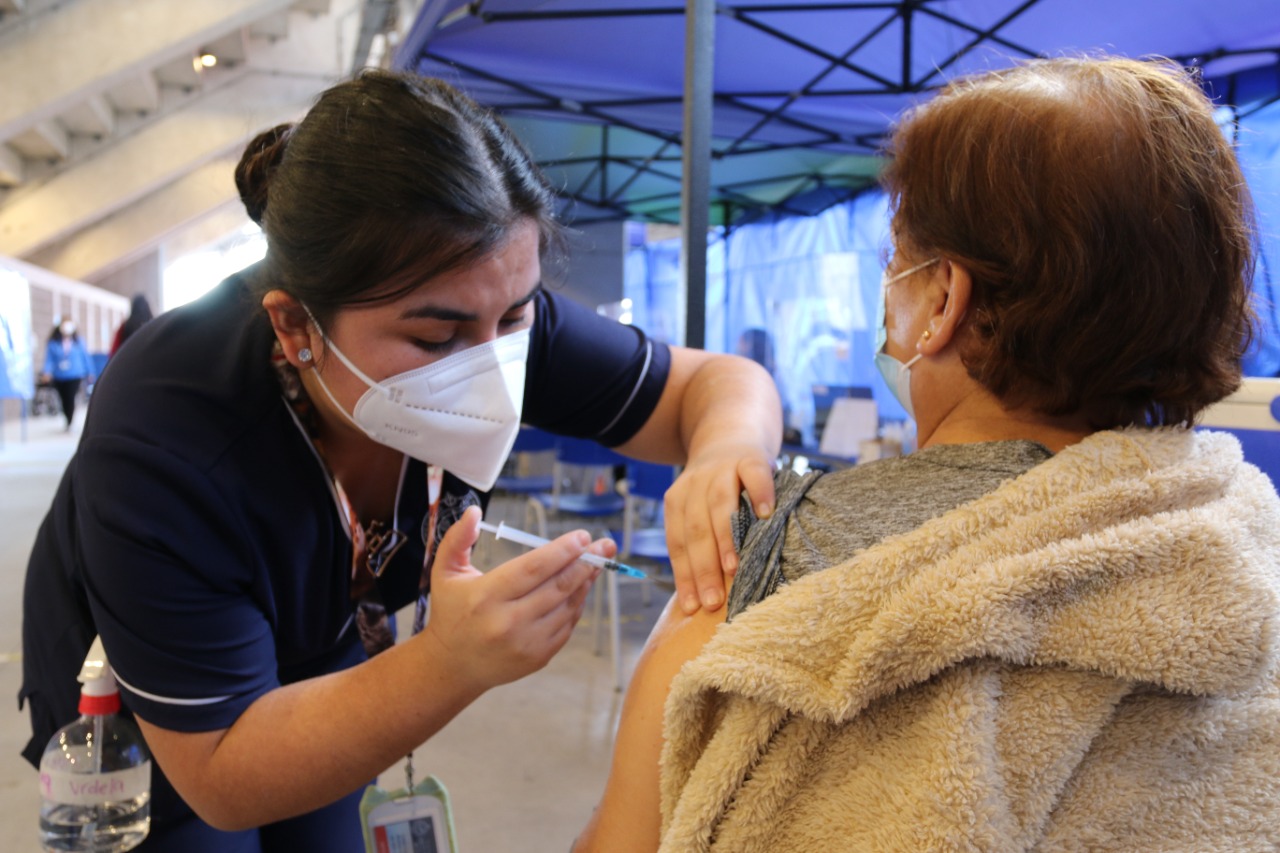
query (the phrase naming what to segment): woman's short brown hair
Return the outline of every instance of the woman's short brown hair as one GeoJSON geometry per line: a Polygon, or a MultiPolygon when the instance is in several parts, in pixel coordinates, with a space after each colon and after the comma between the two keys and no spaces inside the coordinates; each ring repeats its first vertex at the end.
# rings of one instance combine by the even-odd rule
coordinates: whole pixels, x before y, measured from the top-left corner
{"type": "Polygon", "coordinates": [[[1254,330],[1249,294],[1254,262],[1252,201],[1232,149],[1214,120],[1212,104],[1185,70],[1167,62],[1104,58],[1042,59],[956,81],[903,118],[892,136],[883,183],[891,197],[895,241],[923,256],[940,255],[969,269],[975,286],[960,352],[970,374],[1007,404],[1030,407],[1050,415],[1085,415],[1094,427],[1190,423],[1204,408],[1239,387],[1242,358],[1254,330]]]}

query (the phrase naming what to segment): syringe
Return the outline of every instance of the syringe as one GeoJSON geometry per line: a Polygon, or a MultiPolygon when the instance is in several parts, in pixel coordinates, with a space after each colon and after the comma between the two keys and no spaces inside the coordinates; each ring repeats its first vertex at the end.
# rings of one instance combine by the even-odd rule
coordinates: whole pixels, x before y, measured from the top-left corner
{"type": "MultiPolygon", "coordinates": [[[[481,520],[479,524],[480,529],[491,533],[499,540],[506,539],[530,547],[538,547],[547,544],[551,541],[538,536],[509,526],[502,522],[495,526],[481,520]]],[[[591,565],[614,571],[626,576],[643,579],[647,575],[641,570],[590,552],[581,555],[578,559],[591,565]]]]}

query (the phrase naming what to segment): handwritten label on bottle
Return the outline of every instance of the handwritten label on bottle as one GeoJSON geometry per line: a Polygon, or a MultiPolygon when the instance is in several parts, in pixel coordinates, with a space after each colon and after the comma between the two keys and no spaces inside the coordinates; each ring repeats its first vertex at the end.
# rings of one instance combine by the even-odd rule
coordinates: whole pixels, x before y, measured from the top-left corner
{"type": "Polygon", "coordinates": [[[122,770],[97,774],[83,774],[64,771],[45,771],[40,774],[40,784],[43,797],[50,802],[63,804],[88,806],[133,799],[147,794],[150,788],[151,766],[149,761],[134,767],[122,770]]]}

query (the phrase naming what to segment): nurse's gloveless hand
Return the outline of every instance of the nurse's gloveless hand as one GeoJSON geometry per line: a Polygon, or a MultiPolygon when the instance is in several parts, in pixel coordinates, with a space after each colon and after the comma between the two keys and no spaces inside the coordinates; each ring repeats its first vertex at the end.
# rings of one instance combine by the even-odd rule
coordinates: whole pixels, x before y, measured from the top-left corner
{"type": "Polygon", "coordinates": [[[441,543],[432,568],[429,619],[424,630],[458,665],[459,675],[480,691],[515,680],[540,669],[564,646],[581,614],[588,591],[599,570],[576,559],[588,550],[611,557],[615,548],[609,539],[592,543],[585,531],[572,532],[483,573],[470,564],[470,550],[478,535],[479,509],[472,507],[449,528],[441,543]]]}
{"type": "Polygon", "coordinates": [[[744,488],[758,515],[765,517],[771,514],[775,499],[773,472],[775,459],[756,444],[734,444],[726,441],[707,448],[691,456],[683,472],[667,493],[664,503],[669,554],[672,562],[678,604],[685,614],[691,614],[702,608],[713,612],[725,602],[730,581],[739,566],[731,531],[731,519],[739,508],[739,497],[744,488]]]}

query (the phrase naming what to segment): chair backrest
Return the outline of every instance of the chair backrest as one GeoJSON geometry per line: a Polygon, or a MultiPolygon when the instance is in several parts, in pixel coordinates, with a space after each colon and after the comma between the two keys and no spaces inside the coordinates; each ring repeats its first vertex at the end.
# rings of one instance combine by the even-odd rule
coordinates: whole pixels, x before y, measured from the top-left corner
{"type": "Polygon", "coordinates": [[[631,460],[627,464],[628,494],[652,500],[661,501],[673,483],[677,473],[677,466],[631,460]]]}
{"type": "Polygon", "coordinates": [[[511,453],[533,453],[553,450],[557,448],[559,437],[553,434],[532,426],[522,425],[518,433],[511,453]]]}
{"type": "Polygon", "coordinates": [[[591,440],[560,436],[555,447],[557,451],[556,460],[565,465],[586,466],[611,466],[624,465],[628,462],[627,458],[608,448],[591,440]]]}

